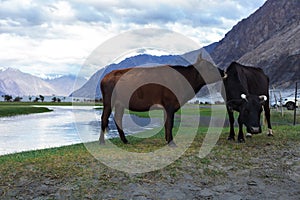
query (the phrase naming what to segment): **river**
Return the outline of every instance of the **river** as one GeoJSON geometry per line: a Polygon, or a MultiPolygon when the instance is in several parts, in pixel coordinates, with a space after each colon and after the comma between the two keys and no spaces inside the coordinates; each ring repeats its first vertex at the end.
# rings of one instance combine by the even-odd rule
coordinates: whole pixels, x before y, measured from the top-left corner
{"type": "MultiPolygon", "coordinates": [[[[0,155],[20,152],[24,151],[42,149],[62,146],[98,140],[100,131],[100,118],[102,110],[95,110],[94,107],[86,106],[46,106],[54,111],[51,112],[43,113],[0,118],[0,155]]],[[[123,119],[124,131],[128,134],[133,134],[148,129],[161,126],[162,123],[160,119],[153,119],[141,118],[131,115],[124,115],[123,119]]],[[[119,137],[117,131],[112,119],[110,117],[109,131],[105,138],[119,137]]]]}

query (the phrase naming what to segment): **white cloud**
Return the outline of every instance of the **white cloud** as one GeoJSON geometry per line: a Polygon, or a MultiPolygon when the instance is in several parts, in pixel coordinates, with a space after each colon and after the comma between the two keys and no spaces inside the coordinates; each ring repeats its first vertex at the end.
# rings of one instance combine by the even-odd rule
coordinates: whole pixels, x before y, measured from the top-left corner
{"type": "Polygon", "coordinates": [[[126,1],[114,0],[75,0],[71,1],[55,0],[47,0],[43,1],[31,0],[1,0],[0,5],[0,66],[9,67],[15,67],[27,72],[38,74],[72,73],[75,74],[79,69],[81,65],[91,52],[99,45],[110,38],[126,31],[143,28],[162,28],[178,32],[192,39],[200,45],[206,45],[219,40],[240,20],[248,16],[264,3],[266,0],[253,0],[249,1],[239,0],[163,0],[141,1],[130,0],[126,1]]]}
{"type": "Polygon", "coordinates": [[[75,20],[75,12],[69,3],[65,1],[58,1],[51,5],[49,5],[43,9],[47,12],[47,13],[49,17],[55,19],[53,20],[64,21],[75,20]]]}

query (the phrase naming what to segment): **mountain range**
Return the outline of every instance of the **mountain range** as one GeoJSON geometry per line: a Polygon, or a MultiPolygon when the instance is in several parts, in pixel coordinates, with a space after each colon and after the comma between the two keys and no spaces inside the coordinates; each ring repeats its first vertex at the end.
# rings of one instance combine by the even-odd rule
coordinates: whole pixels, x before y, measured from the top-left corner
{"type": "Polygon", "coordinates": [[[242,64],[259,67],[263,69],[270,79],[271,87],[280,88],[287,88],[294,87],[295,82],[300,80],[300,0],[267,0],[264,5],[251,15],[234,26],[216,46],[211,53],[211,56],[217,65],[222,68],[226,68],[233,61],[237,61],[242,64]]]}
{"type": "MultiPolygon", "coordinates": [[[[270,79],[270,88],[289,88],[293,87],[295,82],[299,81],[300,75],[300,0],[267,0],[265,4],[247,18],[242,20],[229,31],[223,39],[204,48],[209,54],[218,67],[224,69],[229,66],[231,62],[236,61],[242,64],[246,65],[259,67],[263,69],[270,79]]],[[[73,92],[71,95],[80,97],[101,98],[101,93],[99,87],[99,83],[103,76],[112,70],[143,65],[148,63],[184,65],[188,63],[182,62],[182,58],[188,59],[190,62],[198,56],[200,50],[196,50],[180,56],[176,55],[164,56],[140,55],[128,58],[117,64],[111,64],[93,74],[92,76],[83,87],[73,92]]]]}
{"type": "Polygon", "coordinates": [[[5,69],[0,69],[0,95],[6,94],[15,96],[38,95],[51,95],[68,96],[73,90],[78,88],[82,86],[86,81],[86,79],[70,75],[62,76],[58,78],[50,79],[43,79],[33,75],[26,73],[20,71],[20,70],[12,68],[5,69]],[[75,81],[77,84],[77,86],[74,86],[75,81]]]}
{"type": "Polygon", "coordinates": [[[140,54],[142,55],[138,55],[128,58],[127,58],[119,63],[115,64],[111,64],[102,69],[99,70],[94,74],[92,76],[82,87],[72,93],[71,96],[78,97],[83,97],[100,99],[102,97],[100,89],[100,80],[108,73],[114,70],[128,68],[134,66],[141,66],[145,67],[149,66],[149,63],[151,63],[151,66],[156,65],[168,64],[179,65],[189,65],[189,63],[184,57],[177,55],[170,55],[156,56],[145,54],[140,54]]]}
{"type": "MultiPolygon", "coordinates": [[[[236,61],[245,65],[261,67],[270,78],[270,88],[286,89],[294,87],[295,82],[300,80],[300,0],[267,0],[264,5],[248,17],[239,22],[227,33],[223,39],[205,47],[204,48],[210,55],[217,67],[224,69],[229,66],[231,62],[236,61]]],[[[92,75],[89,80],[72,76],[64,76],[53,79],[44,79],[9,68],[5,70],[0,70],[0,95],[6,94],[15,95],[35,95],[39,94],[46,95],[69,95],[74,97],[97,98],[101,98],[101,94],[99,86],[100,80],[108,73],[113,70],[137,66],[141,66],[158,65],[166,64],[177,65],[187,65],[193,62],[202,50],[197,49],[191,52],[188,52],[182,55],[172,55],[156,56],[143,54],[124,59],[123,61],[105,66],[92,75]],[[73,87],[75,82],[78,82],[77,86],[73,87]]]]}

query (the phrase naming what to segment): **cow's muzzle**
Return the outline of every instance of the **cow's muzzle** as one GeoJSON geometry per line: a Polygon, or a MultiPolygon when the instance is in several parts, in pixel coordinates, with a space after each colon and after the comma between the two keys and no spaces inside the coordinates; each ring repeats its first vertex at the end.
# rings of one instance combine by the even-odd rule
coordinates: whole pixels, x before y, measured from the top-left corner
{"type": "Polygon", "coordinates": [[[256,134],[261,133],[261,128],[259,127],[250,127],[250,131],[249,132],[253,134],[256,134]]]}

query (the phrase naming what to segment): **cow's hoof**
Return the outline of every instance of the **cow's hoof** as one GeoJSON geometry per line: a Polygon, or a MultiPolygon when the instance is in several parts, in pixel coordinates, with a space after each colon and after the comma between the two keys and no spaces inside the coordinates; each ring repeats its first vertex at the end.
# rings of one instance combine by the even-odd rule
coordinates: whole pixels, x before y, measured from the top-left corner
{"type": "Polygon", "coordinates": [[[245,139],[243,138],[241,138],[237,140],[239,141],[237,142],[241,143],[245,143],[245,139]]]}
{"type": "Polygon", "coordinates": [[[230,137],[229,135],[228,140],[231,141],[235,141],[235,138],[234,137],[230,137]]]}
{"type": "Polygon", "coordinates": [[[168,143],[168,146],[174,148],[172,147],[177,147],[177,146],[175,142],[172,141],[168,143]]]}
{"type": "Polygon", "coordinates": [[[274,135],[272,133],[268,133],[267,136],[269,136],[273,137],[274,135]]]}
{"type": "Polygon", "coordinates": [[[251,133],[247,133],[246,136],[246,138],[252,138],[252,134],[251,133]]]}
{"type": "Polygon", "coordinates": [[[121,141],[125,144],[129,144],[128,140],[126,139],[121,141]]]}
{"type": "Polygon", "coordinates": [[[105,141],[99,141],[100,146],[101,145],[105,145],[105,141]]]}

